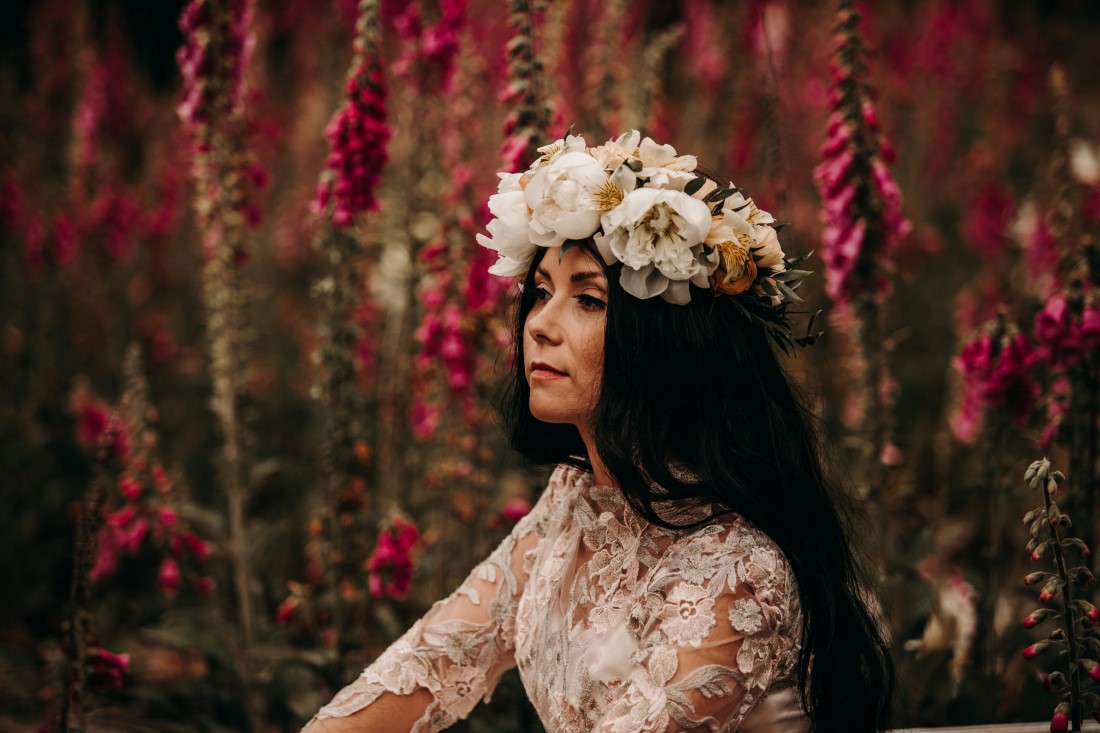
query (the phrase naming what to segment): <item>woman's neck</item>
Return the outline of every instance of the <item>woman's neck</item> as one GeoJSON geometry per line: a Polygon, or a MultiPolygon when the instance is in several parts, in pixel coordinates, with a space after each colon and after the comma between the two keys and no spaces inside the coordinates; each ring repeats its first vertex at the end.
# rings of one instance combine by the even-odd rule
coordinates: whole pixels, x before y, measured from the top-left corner
{"type": "Polygon", "coordinates": [[[579,432],[586,449],[589,461],[592,467],[593,477],[594,483],[599,486],[618,486],[612,476],[600,460],[596,448],[594,434],[594,430],[589,427],[578,427],[579,432]]]}

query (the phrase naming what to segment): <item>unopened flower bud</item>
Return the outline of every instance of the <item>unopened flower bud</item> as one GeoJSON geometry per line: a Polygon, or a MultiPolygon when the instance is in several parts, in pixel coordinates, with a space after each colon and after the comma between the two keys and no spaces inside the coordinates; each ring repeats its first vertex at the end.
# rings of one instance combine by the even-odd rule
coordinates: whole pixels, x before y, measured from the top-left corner
{"type": "Polygon", "coordinates": [[[1050,730],[1053,733],[1060,733],[1068,731],[1069,722],[1068,717],[1064,712],[1056,712],[1051,719],[1050,730]]]}
{"type": "Polygon", "coordinates": [[[1052,600],[1061,588],[1062,583],[1061,579],[1056,577],[1049,580],[1043,588],[1039,597],[1042,602],[1047,603],[1052,600]]]}
{"type": "Polygon", "coordinates": [[[1077,602],[1083,614],[1091,621],[1095,622],[1100,621],[1100,610],[1088,601],[1081,599],[1077,602]]]}
{"type": "Polygon", "coordinates": [[[1045,577],[1046,573],[1040,571],[1031,573],[1025,576],[1024,581],[1023,581],[1025,585],[1032,585],[1041,581],[1045,577]]]}
{"type": "Polygon", "coordinates": [[[1022,655],[1025,659],[1033,659],[1050,647],[1052,642],[1048,640],[1044,640],[1030,645],[1023,650],[1022,655]]]}
{"type": "Polygon", "coordinates": [[[1023,626],[1029,629],[1046,619],[1049,614],[1049,609],[1042,608],[1034,611],[1023,620],[1023,626]]]}
{"type": "Polygon", "coordinates": [[[1081,660],[1081,662],[1087,674],[1096,681],[1100,681],[1100,664],[1091,659],[1086,658],[1081,660]]]}

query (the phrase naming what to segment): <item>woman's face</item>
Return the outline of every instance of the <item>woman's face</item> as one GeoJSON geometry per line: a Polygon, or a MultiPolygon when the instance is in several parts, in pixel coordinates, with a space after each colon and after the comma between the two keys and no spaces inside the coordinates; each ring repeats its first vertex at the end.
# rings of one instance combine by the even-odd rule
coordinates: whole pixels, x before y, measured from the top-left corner
{"type": "Polygon", "coordinates": [[[568,250],[559,262],[562,247],[549,247],[540,262],[534,278],[535,302],[526,318],[523,335],[524,367],[530,391],[530,411],[536,419],[550,423],[571,423],[583,430],[591,427],[593,411],[599,394],[602,373],[607,295],[607,282],[601,266],[579,245],[568,250]]]}

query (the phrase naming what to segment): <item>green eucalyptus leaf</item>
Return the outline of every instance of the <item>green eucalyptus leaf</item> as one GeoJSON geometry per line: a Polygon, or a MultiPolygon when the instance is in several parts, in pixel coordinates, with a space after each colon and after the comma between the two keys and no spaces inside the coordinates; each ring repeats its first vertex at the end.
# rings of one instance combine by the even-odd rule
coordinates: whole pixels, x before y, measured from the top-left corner
{"type": "Polygon", "coordinates": [[[688,182],[685,186],[684,193],[690,196],[692,196],[699,191],[708,179],[704,176],[701,175],[688,182]]]}

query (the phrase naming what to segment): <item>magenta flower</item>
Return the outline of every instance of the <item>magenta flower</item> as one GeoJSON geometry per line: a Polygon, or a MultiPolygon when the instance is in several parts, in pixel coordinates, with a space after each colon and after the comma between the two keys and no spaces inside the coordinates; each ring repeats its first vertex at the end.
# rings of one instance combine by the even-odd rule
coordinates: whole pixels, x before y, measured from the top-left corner
{"type": "Polygon", "coordinates": [[[89,650],[86,660],[88,678],[88,682],[94,689],[119,691],[123,688],[124,676],[130,674],[130,654],[115,654],[104,649],[96,647],[89,650]]]}
{"type": "Polygon", "coordinates": [[[375,549],[365,563],[369,573],[368,586],[375,599],[385,595],[400,599],[408,592],[415,567],[410,554],[420,535],[419,531],[415,524],[396,518],[391,527],[382,531],[379,536],[375,549]]]}
{"type": "Polygon", "coordinates": [[[962,373],[963,379],[961,406],[952,420],[953,433],[962,441],[969,443],[976,438],[984,412],[989,407],[1003,408],[1016,425],[1023,424],[1031,415],[1039,395],[1039,386],[1031,376],[1031,371],[1039,358],[1025,335],[1012,329],[995,342],[993,333],[987,331],[965,345],[953,365],[962,373]]]}
{"type": "Polygon", "coordinates": [[[173,558],[165,557],[161,563],[158,578],[159,585],[166,595],[173,595],[179,591],[181,584],[181,575],[179,565],[173,558]]]}
{"type": "Polygon", "coordinates": [[[860,16],[851,6],[842,6],[837,28],[837,49],[833,65],[833,88],[829,97],[833,108],[829,118],[825,143],[821,149],[823,159],[814,172],[814,179],[822,198],[822,255],[826,272],[826,292],[837,304],[844,304],[856,297],[868,296],[880,302],[890,287],[887,275],[892,269],[891,258],[899,241],[911,230],[910,222],[901,214],[901,194],[886,165],[893,157],[893,149],[880,130],[876,111],[867,96],[862,78],[864,43],[859,27],[860,16]]]}
{"type": "Polygon", "coordinates": [[[520,498],[515,498],[508,501],[501,510],[501,515],[505,522],[512,524],[516,523],[530,512],[530,504],[526,499],[520,498]]]}
{"type": "Polygon", "coordinates": [[[996,259],[1000,257],[1003,251],[1009,224],[1014,211],[1014,201],[1007,188],[997,184],[988,184],[970,203],[967,209],[969,213],[966,226],[967,241],[981,256],[996,259]]]}
{"type": "Polygon", "coordinates": [[[1094,305],[1085,306],[1079,315],[1073,314],[1064,294],[1058,293],[1050,297],[1036,316],[1035,334],[1039,355],[1054,369],[1067,369],[1100,345],[1100,310],[1094,305]]]}
{"type": "Polygon", "coordinates": [[[346,89],[346,100],[330,121],[325,132],[331,146],[326,165],[327,170],[319,184],[312,208],[317,214],[326,211],[331,204],[333,225],[342,228],[351,226],[356,215],[378,209],[378,203],[375,194],[382,168],[388,159],[386,147],[393,132],[386,124],[386,93],[378,48],[377,18],[361,17],[358,24],[360,34],[356,40],[356,55],[346,89]]]}
{"type": "Polygon", "coordinates": [[[412,424],[413,430],[417,437],[424,438],[431,436],[438,427],[440,420],[440,412],[438,408],[421,400],[414,400],[412,407],[412,424]]]}

